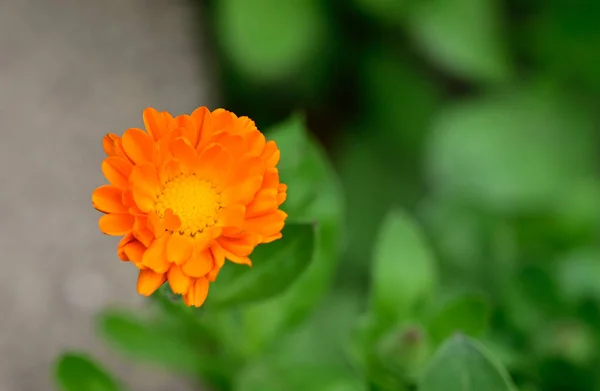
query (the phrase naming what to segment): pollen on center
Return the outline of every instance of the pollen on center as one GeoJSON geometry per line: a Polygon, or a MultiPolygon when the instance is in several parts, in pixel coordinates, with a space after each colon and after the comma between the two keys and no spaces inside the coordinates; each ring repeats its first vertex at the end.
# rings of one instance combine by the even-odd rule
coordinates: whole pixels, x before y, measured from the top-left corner
{"type": "Polygon", "coordinates": [[[216,221],[218,213],[221,207],[221,195],[212,183],[206,180],[200,178],[195,175],[181,175],[163,184],[155,205],[156,212],[159,217],[164,218],[166,209],[171,209],[181,222],[179,232],[183,234],[190,235],[200,232],[205,228],[214,225],[216,221]]]}

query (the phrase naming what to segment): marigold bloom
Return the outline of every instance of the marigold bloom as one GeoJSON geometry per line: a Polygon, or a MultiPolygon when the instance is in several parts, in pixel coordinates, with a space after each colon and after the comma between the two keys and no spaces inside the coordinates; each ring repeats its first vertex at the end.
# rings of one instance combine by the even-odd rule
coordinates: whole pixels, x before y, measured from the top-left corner
{"type": "Polygon", "coordinates": [[[128,129],[121,137],[110,133],[102,140],[107,157],[102,164],[102,172],[110,184],[98,187],[92,194],[92,202],[95,208],[105,214],[99,220],[100,230],[107,235],[122,236],[117,253],[121,260],[130,261],[140,270],[137,286],[138,293],[149,296],[168,280],[174,293],[182,294],[187,306],[202,306],[207,296],[210,282],[215,280],[226,259],[234,263],[252,265],[249,256],[258,244],[270,242],[279,238],[287,215],[279,209],[286,197],[287,186],[280,183],[277,165],[280,153],[275,141],[268,141],[248,117],[239,117],[221,108],[211,112],[205,107],[200,107],[190,115],[181,115],[174,118],[167,112],[159,112],[152,108],[144,109],[143,118],[146,131],[136,128],[128,129]]]}

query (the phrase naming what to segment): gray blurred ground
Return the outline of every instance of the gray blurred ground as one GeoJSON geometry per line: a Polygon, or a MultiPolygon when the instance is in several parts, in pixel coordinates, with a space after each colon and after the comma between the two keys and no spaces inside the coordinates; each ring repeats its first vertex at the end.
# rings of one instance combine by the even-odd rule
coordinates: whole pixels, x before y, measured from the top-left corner
{"type": "Polygon", "coordinates": [[[139,306],[144,304],[135,292],[136,270],[118,260],[115,253],[116,239],[103,236],[97,229],[98,214],[90,206],[90,194],[103,180],[100,171],[102,138],[106,132],[123,132],[126,128],[142,126],[141,111],[146,105],[176,112],[188,112],[199,105],[209,104],[207,60],[199,58],[195,15],[184,0],[0,0],[0,194],[0,391],[41,391],[55,389],[49,378],[49,366],[57,354],[64,348],[88,350],[118,372],[134,390],[189,390],[189,386],[161,371],[131,365],[118,358],[95,339],[91,319],[98,309],[110,304],[139,306]]]}

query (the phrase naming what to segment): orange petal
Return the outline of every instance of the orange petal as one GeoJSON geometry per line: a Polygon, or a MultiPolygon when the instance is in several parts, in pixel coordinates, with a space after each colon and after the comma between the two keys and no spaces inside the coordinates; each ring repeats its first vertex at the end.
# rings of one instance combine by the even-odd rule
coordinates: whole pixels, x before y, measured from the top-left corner
{"type": "Polygon", "coordinates": [[[158,216],[156,213],[153,212],[148,215],[148,223],[147,225],[148,227],[155,237],[159,237],[163,235],[164,234],[166,229],[164,223],[158,216]]]}
{"type": "Polygon", "coordinates": [[[194,120],[190,116],[186,115],[180,115],[175,118],[174,121],[177,127],[184,129],[184,137],[188,140],[190,144],[194,150],[197,145],[199,139],[199,135],[198,128],[194,120]]]}
{"type": "Polygon", "coordinates": [[[194,252],[191,257],[182,267],[183,272],[192,277],[202,277],[212,270],[215,260],[214,262],[213,256],[210,250],[207,249],[199,252],[194,252]]]}
{"type": "Polygon", "coordinates": [[[233,156],[240,157],[246,154],[247,150],[245,141],[242,136],[234,134],[228,133],[223,133],[215,137],[214,143],[220,145],[226,150],[233,156]]]}
{"type": "Polygon", "coordinates": [[[275,167],[279,161],[280,156],[280,152],[275,142],[276,141],[271,140],[266,143],[263,151],[261,155],[261,159],[267,163],[267,167],[275,167]]]}
{"type": "Polygon", "coordinates": [[[155,108],[147,107],[143,112],[143,117],[144,125],[149,134],[153,137],[154,140],[158,140],[162,138],[168,131],[168,125],[167,120],[168,116],[165,116],[164,113],[158,112],[155,108]]]}
{"type": "Polygon", "coordinates": [[[261,243],[268,243],[272,242],[281,238],[282,236],[281,232],[274,234],[269,236],[263,237],[261,243]]]}
{"type": "Polygon", "coordinates": [[[245,222],[244,227],[245,231],[257,233],[262,236],[270,236],[280,232],[284,225],[285,219],[287,218],[287,214],[280,210],[274,212],[266,215],[248,219],[245,222]]]}
{"type": "Polygon", "coordinates": [[[176,177],[182,174],[182,170],[181,170],[178,162],[171,160],[162,165],[159,171],[159,182],[164,183],[170,181],[176,177]]]}
{"type": "Polygon", "coordinates": [[[219,269],[224,265],[225,261],[225,251],[218,242],[214,242],[210,247],[210,249],[214,259],[216,267],[219,269]]]}
{"type": "Polygon", "coordinates": [[[181,225],[181,222],[180,218],[173,213],[172,209],[169,208],[165,210],[165,214],[163,220],[165,228],[166,229],[173,232],[178,230],[181,225]]]}
{"type": "Polygon", "coordinates": [[[249,118],[250,117],[244,116],[242,116],[238,118],[237,123],[241,130],[242,128],[246,133],[258,130],[254,121],[249,118]]]}
{"type": "Polygon", "coordinates": [[[140,242],[135,240],[124,246],[124,251],[130,261],[139,268],[145,268],[142,264],[143,255],[147,248],[140,242]]]}
{"type": "Polygon", "coordinates": [[[277,208],[277,189],[266,188],[268,189],[262,189],[258,191],[254,199],[247,207],[247,211],[246,218],[251,218],[255,217],[271,212],[277,208]]]}
{"type": "Polygon", "coordinates": [[[150,164],[138,165],[134,168],[130,177],[130,182],[134,201],[138,208],[147,214],[154,209],[156,197],[160,189],[160,184],[158,180],[158,176],[154,167],[150,164]]]}
{"type": "Polygon", "coordinates": [[[130,128],[124,134],[122,140],[122,146],[125,153],[134,163],[139,164],[150,162],[152,161],[153,153],[153,142],[151,136],[143,130],[135,128],[130,128]]]}
{"type": "Polygon", "coordinates": [[[247,153],[251,156],[257,156],[261,155],[261,154],[264,149],[266,142],[265,136],[259,131],[258,130],[250,132],[246,137],[248,146],[247,153]]]}
{"type": "Polygon", "coordinates": [[[189,237],[176,233],[171,235],[169,240],[167,244],[167,257],[170,261],[180,265],[186,262],[192,256],[193,246],[193,242],[189,237]]]}
{"type": "Polygon", "coordinates": [[[171,153],[176,160],[183,164],[183,167],[190,168],[193,166],[196,159],[196,153],[194,149],[190,143],[186,138],[178,138],[172,142],[169,146],[171,153]]]}
{"type": "Polygon", "coordinates": [[[152,162],[155,167],[162,167],[163,164],[170,159],[170,152],[168,147],[169,143],[165,137],[155,143],[153,148],[152,155],[152,162]]]}
{"type": "Polygon", "coordinates": [[[120,240],[118,245],[117,248],[117,253],[119,258],[123,261],[128,261],[130,260],[126,254],[124,250],[125,246],[131,242],[135,240],[135,238],[132,233],[128,233],[120,240]]]}
{"type": "Polygon", "coordinates": [[[131,208],[135,206],[135,202],[133,198],[133,194],[131,190],[127,190],[123,192],[121,199],[122,204],[127,208],[131,208]]]}
{"type": "Polygon", "coordinates": [[[107,156],[115,156],[118,154],[117,149],[117,143],[120,139],[121,138],[117,135],[113,133],[109,133],[104,137],[103,142],[103,148],[107,156]]]}
{"type": "Polygon", "coordinates": [[[133,228],[134,221],[134,217],[128,214],[106,214],[99,219],[99,227],[102,232],[108,235],[115,236],[119,236],[124,235],[130,232],[133,228]]]}
{"type": "Polygon", "coordinates": [[[277,201],[277,205],[278,207],[285,202],[285,201],[287,197],[287,185],[283,184],[280,184],[278,188],[277,201]]]}
{"type": "Polygon", "coordinates": [[[198,148],[202,147],[208,143],[212,136],[212,120],[210,111],[205,107],[200,107],[192,112],[191,117],[194,121],[197,127],[198,131],[198,148]]]}
{"type": "Polygon", "coordinates": [[[247,256],[251,254],[254,248],[259,242],[259,238],[255,235],[246,234],[242,236],[237,238],[221,237],[217,239],[218,242],[221,246],[227,253],[231,253],[238,256],[243,257],[247,256]]]}
{"type": "Polygon", "coordinates": [[[132,193],[132,197],[135,203],[135,206],[141,211],[145,213],[149,213],[154,209],[155,203],[155,198],[151,195],[145,192],[139,187],[134,187],[132,193]]]}
{"type": "Polygon", "coordinates": [[[157,273],[149,269],[144,269],[146,270],[141,270],[138,276],[137,289],[138,293],[145,296],[149,296],[155,292],[166,281],[166,277],[165,273],[157,273]]]}
{"type": "Polygon", "coordinates": [[[239,204],[234,204],[221,209],[218,216],[217,222],[217,226],[224,227],[242,227],[246,211],[246,206],[239,204]]]}
{"type": "Polygon", "coordinates": [[[205,301],[208,294],[209,286],[209,281],[205,278],[198,278],[193,282],[193,286],[189,289],[188,293],[183,296],[184,301],[187,306],[201,307],[205,301]]]}
{"type": "Polygon", "coordinates": [[[277,188],[280,180],[278,170],[277,168],[267,168],[264,173],[263,176],[263,182],[261,187],[264,188],[277,188]]]}
{"type": "Polygon", "coordinates": [[[207,227],[201,232],[196,233],[193,238],[194,251],[196,252],[201,251],[209,247],[211,242],[219,233],[217,229],[213,227],[207,227]]]}
{"type": "Polygon", "coordinates": [[[139,240],[144,246],[149,247],[153,240],[155,236],[153,232],[148,228],[148,216],[135,216],[135,221],[133,229],[133,234],[137,240],[139,240]]]}
{"type": "Polygon", "coordinates": [[[172,264],[167,260],[166,251],[166,246],[169,236],[170,235],[164,235],[160,237],[155,239],[150,246],[144,253],[142,261],[143,265],[144,265],[158,273],[165,273],[169,268],[172,264]]]}
{"type": "Polygon", "coordinates": [[[255,196],[257,192],[260,188],[262,181],[262,176],[256,176],[245,179],[240,185],[229,187],[227,191],[223,193],[223,200],[224,204],[248,204],[255,196]]]}
{"type": "Polygon", "coordinates": [[[206,278],[211,282],[217,281],[216,280],[221,269],[216,267],[215,266],[206,276],[206,278]]]}
{"type": "Polygon", "coordinates": [[[105,213],[116,213],[125,214],[129,210],[122,204],[122,197],[123,191],[115,186],[104,185],[97,188],[92,194],[92,205],[98,210],[105,213]]]}
{"type": "Polygon", "coordinates": [[[252,263],[249,257],[245,257],[239,256],[235,254],[226,252],[226,258],[232,262],[238,264],[252,266],[252,263]]]}
{"type": "Polygon", "coordinates": [[[236,125],[237,116],[233,113],[224,109],[221,108],[214,110],[211,114],[213,129],[215,134],[224,131],[236,132],[239,129],[236,125]]]}
{"type": "Polygon", "coordinates": [[[112,156],[107,158],[102,162],[101,169],[106,179],[113,185],[122,189],[127,189],[129,181],[129,177],[132,171],[133,166],[131,164],[126,158],[118,156],[112,156]]]}
{"type": "Polygon", "coordinates": [[[216,144],[211,144],[199,155],[194,164],[194,173],[202,177],[204,177],[216,183],[227,183],[232,173],[232,171],[234,160],[231,154],[220,146],[216,144]]]}
{"type": "Polygon", "coordinates": [[[171,287],[173,293],[180,294],[186,294],[190,288],[192,283],[192,279],[182,271],[180,267],[174,264],[169,270],[168,275],[168,280],[171,287]]]}

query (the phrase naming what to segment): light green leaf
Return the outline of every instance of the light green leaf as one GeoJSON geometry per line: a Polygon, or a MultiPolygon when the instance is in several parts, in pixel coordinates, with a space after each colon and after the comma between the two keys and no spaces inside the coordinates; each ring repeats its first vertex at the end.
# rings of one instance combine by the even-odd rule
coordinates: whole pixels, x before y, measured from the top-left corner
{"type": "Polygon", "coordinates": [[[408,27],[414,38],[420,45],[422,49],[432,60],[459,76],[469,80],[484,82],[505,82],[511,77],[512,71],[503,42],[504,36],[502,16],[496,0],[431,0],[418,2],[408,15],[408,27]]]}
{"type": "Polygon", "coordinates": [[[60,356],[56,364],[55,371],[55,378],[59,386],[62,391],[124,391],[125,389],[104,369],[87,355],[73,352],[69,352],[60,356]]]}
{"type": "Polygon", "coordinates": [[[437,192],[446,196],[458,198],[502,212],[517,210],[545,210],[555,207],[564,194],[564,190],[592,175],[595,152],[595,146],[589,141],[594,129],[592,116],[584,108],[551,90],[540,85],[531,85],[492,97],[461,102],[442,111],[435,121],[427,153],[429,175],[437,192]]]}
{"type": "Polygon", "coordinates": [[[600,249],[596,248],[584,248],[574,251],[561,260],[555,273],[557,283],[561,295],[573,303],[589,298],[600,298],[600,268],[600,249]]]}
{"type": "Polygon", "coordinates": [[[494,358],[490,356],[486,349],[474,340],[458,334],[446,341],[439,349],[432,359],[421,380],[418,391],[483,391],[514,391],[515,389],[506,370],[500,366],[494,358]]]}
{"type": "Polygon", "coordinates": [[[279,81],[290,77],[316,60],[323,50],[328,32],[327,22],[324,16],[321,3],[317,0],[290,0],[286,1],[272,0],[239,1],[235,0],[219,0],[215,5],[215,15],[217,34],[223,51],[235,67],[243,74],[258,81],[265,82],[279,81]]]}
{"type": "Polygon", "coordinates": [[[429,333],[433,341],[436,345],[441,343],[452,335],[457,332],[474,337],[478,337],[482,335],[488,327],[491,314],[490,305],[486,298],[480,295],[471,294],[460,297],[454,299],[448,303],[433,317],[428,326],[429,333]]]}
{"type": "Polygon", "coordinates": [[[393,210],[388,215],[381,229],[375,250],[372,273],[372,288],[371,297],[374,313],[385,323],[396,323],[415,311],[431,297],[437,281],[437,270],[433,255],[420,229],[408,214],[399,210],[393,210]]]}
{"type": "Polygon", "coordinates": [[[160,325],[142,321],[126,313],[106,310],[98,316],[97,325],[100,335],[111,346],[131,358],[159,364],[179,372],[193,373],[200,369],[203,358],[200,351],[201,346],[193,346],[186,340],[184,335],[172,332],[172,330],[160,328],[160,325]]]}
{"type": "Polygon", "coordinates": [[[221,307],[247,303],[262,300],[284,292],[309,266],[314,257],[315,233],[315,225],[308,223],[301,224],[287,223],[282,232],[282,238],[271,243],[258,246],[251,255],[253,266],[249,268],[247,266],[230,264],[226,265],[222,270],[217,281],[213,284],[207,305],[221,307]]]}

